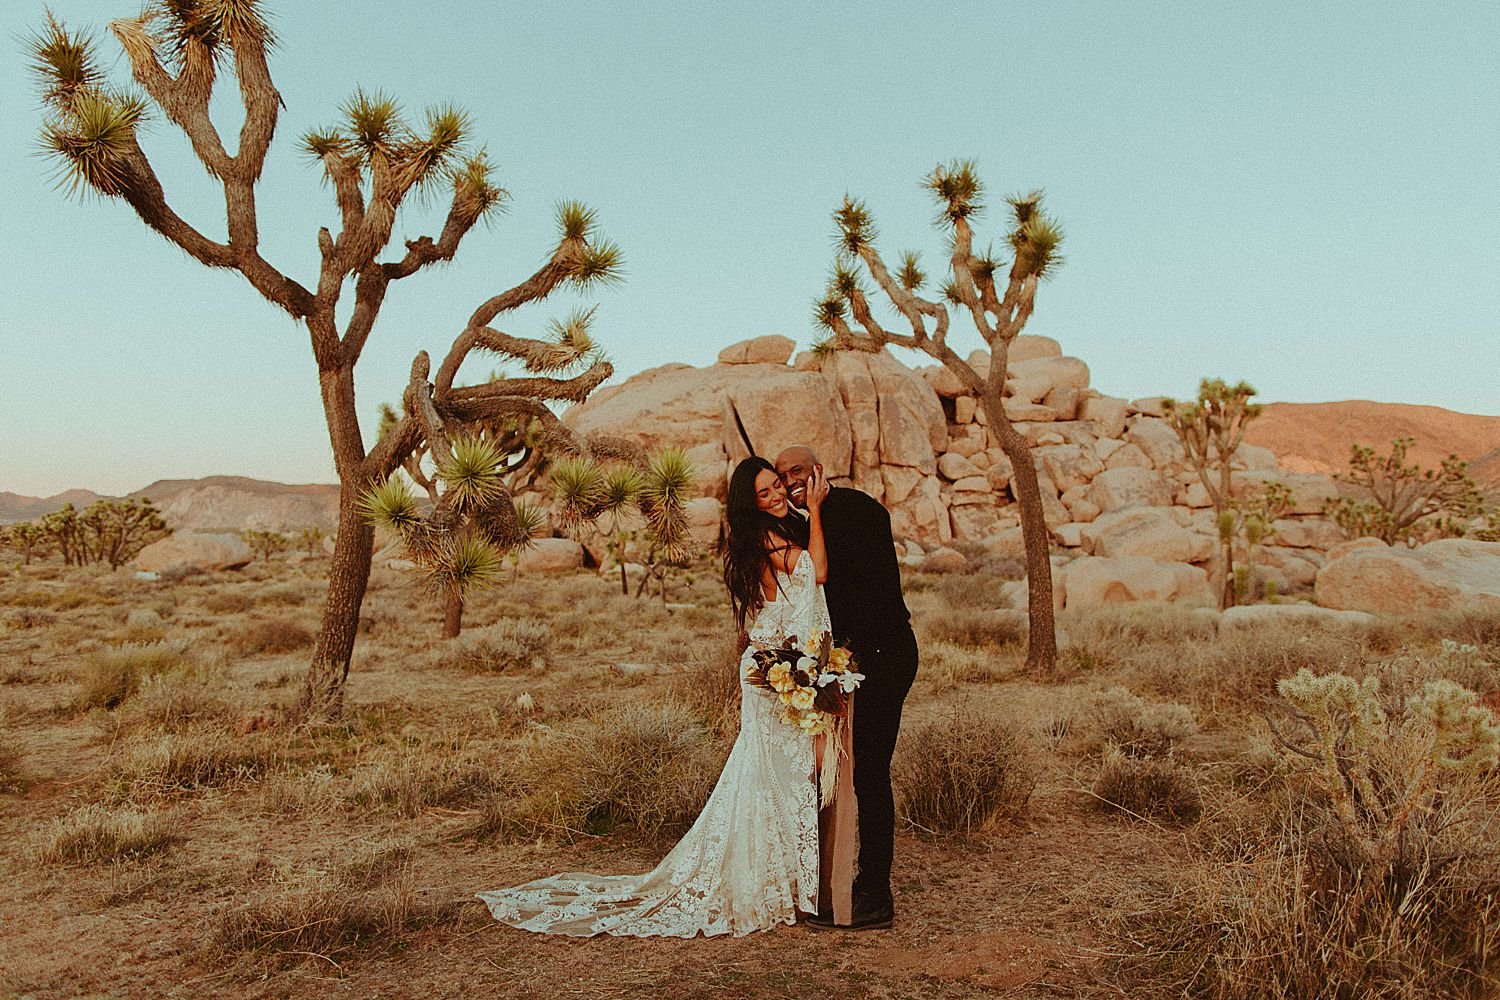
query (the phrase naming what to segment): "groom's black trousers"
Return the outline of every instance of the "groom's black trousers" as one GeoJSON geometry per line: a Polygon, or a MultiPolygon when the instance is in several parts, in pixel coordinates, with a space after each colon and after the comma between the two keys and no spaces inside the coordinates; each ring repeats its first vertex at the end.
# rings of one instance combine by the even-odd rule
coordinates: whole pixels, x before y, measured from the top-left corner
{"type": "Polygon", "coordinates": [[[859,671],[866,675],[855,697],[853,736],[854,782],[858,805],[859,862],[854,892],[882,903],[889,898],[895,815],[890,773],[904,702],[918,670],[918,646],[908,626],[857,651],[859,671]]]}

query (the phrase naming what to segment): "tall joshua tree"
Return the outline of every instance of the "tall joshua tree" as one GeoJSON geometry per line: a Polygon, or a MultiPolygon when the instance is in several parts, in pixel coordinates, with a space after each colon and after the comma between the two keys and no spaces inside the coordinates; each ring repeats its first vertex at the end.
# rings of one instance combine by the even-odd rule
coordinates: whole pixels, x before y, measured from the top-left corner
{"type": "MultiPolygon", "coordinates": [[[[318,230],[321,266],[307,285],[276,268],[261,252],[256,191],[283,104],[267,62],[274,41],[260,0],[164,0],[140,16],[110,24],[144,96],[109,84],[92,40],[49,17],[30,45],[48,112],[41,138],[72,190],[124,201],[153,230],[205,266],[233,270],[308,332],[341,492],[339,522],[322,622],[302,693],[302,710],[311,717],[339,712],[370,566],[373,533],[359,503],[363,494],[394,471],[423,440],[423,426],[411,412],[369,449],[357,419],[354,371],[391,285],[453,257],[467,234],[507,199],[484,153],[471,147],[469,116],[452,106],[429,109],[419,126],[408,122],[394,98],[358,90],[342,107],[337,125],[303,135],[300,146],[328,180],[340,216],[338,231],[318,230]],[[137,137],[138,128],[154,110],[184,134],[208,176],[223,190],[224,239],[199,229],[175,211],[137,137]],[[448,189],[446,217],[439,235],[415,238],[387,257],[397,215],[413,192],[448,189]],[[226,69],[235,76],[243,118],[233,155],[208,113],[215,86],[226,69]],[[347,291],[353,295],[341,322],[337,311],[347,291]]],[[[429,381],[425,351],[416,364],[434,411],[454,424],[509,415],[536,420],[559,448],[589,449],[560,425],[545,403],[582,400],[613,372],[602,359],[570,378],[549,377],[559,345],[504,333],[493,325],[497,318],[566,284],[588,286],[616,278],[621,259],[617,245],[594,238],[595,214],[578,203],[565,203],[558,211],[559,240],[535,274],[477,306],[429,381]],[[456,384],[459,368],[476,348],[520,360],[529,374],[470,387],[456,384]]]]}
{"type": "Polygon", "coordinates": [[[837,226],[839,255],[825,296],[818,302],[816,320],[829,331],[831,348],[877,352],[889,344],[921,351],[942,363],[978,401],[999,444],[1012,462],[1026,556],[1030,631],[1027,664],[1037,674],[1051,674],[1056,664],[1056,644],[1049,542],[1038,481],[1028,440],[1013,427],[1002,406],[1010,346],[1032,314],[1037,286],[1058,266],[1061,229],[1042,209],[1040,192],[1008,199],[1012,217],[1006,238],[1012,257],[1001,288],[1002,264],[990,250],[975,252],[972,222],[984,211],[983,188],[972,160],[936,166],[923,183],[939,204],[937,223],[952,239],[948,263],[951,274],[933,299],[918,294],[927,281],[916,252],[904,253],[900,268],[893,274],[875,247],[876,229],[864,202],[847,197],[833,216],[837,226]],[[965,314],[990,350],[989,372],[981,373],[949,345],[950,308],[965,314]],[[860,263],[912,331],[908,334],[886,329],[875,317],[858,270],[860,263]]]}

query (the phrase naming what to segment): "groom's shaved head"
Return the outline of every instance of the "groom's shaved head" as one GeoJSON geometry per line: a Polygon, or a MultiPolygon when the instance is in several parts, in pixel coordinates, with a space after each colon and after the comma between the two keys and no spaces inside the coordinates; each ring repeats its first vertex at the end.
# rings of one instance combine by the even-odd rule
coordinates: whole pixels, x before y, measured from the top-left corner
{"type": "Polygon", "coordinates": [[[777,457],[774,464],[787,489],[788,496],[792,503],[800,508],[805,508],[806,484],[819,462],[812,448],[805,445],[794,445],[783,450],[777,457]]]}

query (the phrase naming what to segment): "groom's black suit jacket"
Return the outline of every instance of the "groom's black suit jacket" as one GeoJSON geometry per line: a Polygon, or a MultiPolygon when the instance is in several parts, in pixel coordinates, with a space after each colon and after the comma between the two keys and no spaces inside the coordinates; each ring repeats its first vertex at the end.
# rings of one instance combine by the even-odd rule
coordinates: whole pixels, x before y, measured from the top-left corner
{"type": "Polygon", "coordinates": [[[838,487],[831,489],[821,508],[829,573],[824,588],[835,639],[846,642],[856,654],[886,645],[890,641],[910,636],[910,616],[901,592],[901,579],[891,531],[889,513],[877,500],[856,489],[838,487]]]}

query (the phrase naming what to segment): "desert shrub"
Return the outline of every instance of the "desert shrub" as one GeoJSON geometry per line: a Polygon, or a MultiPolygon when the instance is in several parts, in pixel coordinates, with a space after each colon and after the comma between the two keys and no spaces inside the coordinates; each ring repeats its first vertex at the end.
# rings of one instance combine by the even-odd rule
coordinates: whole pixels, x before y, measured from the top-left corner
{"type": "Polygon", "coordinates": [[[1173,760],[1155,757],[1135,757],[1112,747],[1105,755],[1100,772],[1093,786],[1093,793],[1103,806],[1120,810],[1138,817],[1160,817],[1179,822],[1189,822],[1198,818],[1202,811],[1202,798],[1193,776],[1181,765],[1173,760]]]}
{"type": "Polygon", "coordinates": [[[260,778],[278,767],[279,756],[265,739],[259,736],[235,737],[216,729],[199,727],[185,731],[132,741],[112,764],[111,770],[128,797],[136,800],[186,790],[235,785],[260,778]]]}
{"type": "Polygon", "coordinates": [[[323,811],[335,805],[338,800],[337,779],[328,764],[318,764],[305,771],[280,773],[261,783],[261,805],[263,810],[274,815],[294,816],[323,811]]]}
{"type": "Polygon", "coordinates": [[[1472,607],[1459,610],[1451,611],[1423,619],[1422,627],[1430,637],[1438,639],[1447,638],[1462,644],[1487,647],[1500,652],[1500,608],[1483,608],[1472,607]]]}
{"type": "Polygon", "coordinates": [[[904,733],[893,770],[900,818],[915,830],[928,834],[965,836],[991,828],[997,821],[1018,816],[1028,803],[1039,777],[1040,759],[1027,732],[1014,723],[966,712],[917,726],[904,733]]]}
{"type": "Polygon", "coordinates": [[[146,726],[175,730],[203,723],[229,720],[236,712],[236,706],[221,694],[225,683],[225,673],[221,665],[204,666],[193,664],[173,671],[144,678],[134,698],[122,710],[121,727],[146,726]]]}
{"type": "Polygon", "coordinates": [[[924,644],[922,648],[922,669],[919,676],[924,682],[933,684],[937,691],[948,690],[963,684],[980,683],[992,680],[995,674],[996,659],[991,653],[939,641],[924,644]]]}
{"type": "Polygon", "coordinates": [[[53,822],[40,836],[35,851],[38,860],[47,864],[75,862],[108,862],[142,857],[164,850],[173,840],[171,820],[166,817],[124,809],[112,810],[98,804],[91,804],[79,808],[53,822]]]}
{"type": "Polygon", "coordinates": [[[223,614],[233,614],[240,613],[250,610],[255,604],[254,598],[250,594],[235,590],[207,593],[199,600],[203,607],[212,612],[223,614]]]}
{"type": "Polygon", "coordinates": [[[539,737],[534,751],[526,754],[521,777],[523,793],[507,809],[505,820],[508,832],[531,838],[544,835],[566,838],[608,834],[625,825],[647,838],[682,832],[699,813],[721,769],[725,756],[691,711],[679,703],[671,701],[654,705],[633,706],[590,719],[575,730],[539,737]]]}
{"type": "Polygon", "coordinates": [[[130,623],[115,633],[111,641],[117,645],[139,646],[160,643],[166,639],[166,629],[159,624],[130,623]]]}
{"type": "Polygon", "coordinates": [[[20,742],[9,732],[0,731],[0,791],[19,790],[25,786],[21,776],[20,765],[24,755],[20,742]]]}
{"type": "Polygon", "coordinates": [[[81,607],[114,604],[115,599],[95,591],[69,587],[51,594],[49,605],[54,609],[60,611],[74,610],[81,607]]]}
{"type": "Polygon", "coordinates": [[[1267,838],[1229,857],[1208,857],[1172,889],[1153,922],[1150,945],[1160,960],[1152,975],[1165,979],[1174,996],[1339,998],[1352,997],[1491,996],[1500,975],[1500,780],[1500,728],[1470,692],[1447,680],[1425,681],[1417,693],[1397,700],[1374,675],[1361,682],[1347,675],[1300,672],[1277,686],[1288,707],[1275,719],[1289,805],[1267,838]]]}
{"type": "Polygon", "coordinates": [[[159,577],[161,582],[172,584],[189,583],[200,584],[208,582],[211,578],[207,570],[194,565],[183,565],[160,571],[159,577]]]}
{"type": "Polygon", "coordinates": [[[278,654],[294,651],[311,645],[314,637],[311,631],[297,622],[287,619],[271,619],[253,622],[244,628],[234,640],[234,647],[240,655],[278,654]]]}
{"type": "Polygon", "coordinates": [[[413,817],[429,806],[464,807],[482,803],[509,789],[509,774],[487,756],[461,747],[424,743],[375,752],[356,769],[347,801],[349,805],[362,808],[387,807],[402,817],[413,817]]]}
{"type": "Polygon", "coordinates": [[[1102,740],[1126,756],[1137,757],[1169,757],[1175,746],[1198,729],[1192,710],[1182,704],[1149,702],[1122,687],[1115,687],[1097,696],[1091,707],[1091,716],[1102,740]]]}
{"type": "Polygon", "coordinates": [[[14,630],[27,630],[35,628],[51,626],[57,621],[56,615],[50,611],[38,608],[20,607],[7,616],[7,626],[14,630]]]}
{"type": "Polygon", "coordinates": [[[186,644],[127,645],[113,649],[96,651],[85,656],[80,675],[80,689],[75,699],[75,705],[83,709],[94,708],[115,709],[136,693],[144,679],[184,668],[189,664],[186,644]]]}
{"type": "Polygon", "coordinates": [[[52,604],[52,592],[45,590],[25,590],[8,595],[5,602],[14,608],[50,608],[52,604]]]}
{"type": "Polygon", "coordinates": [[[738,731],[741,691],[741,660],[734,641],[725,641],[707,646],[695,645],[684,665],[683,676],[674,682],[674,693],[686,708],[707,724],[709,732],[724,737],[732,737],[738,731]]]}
{"type": "Polygon", "coordinates": [[[493,673],[540,668],[551,650],[553,630],[545,624],[520,619],[503,619],[491,625],[467,631],[434,651],[432,661],[438,664],[450,664],[466,671],[493,673]]]}
{"type": "Polygon", "coordinates": [[[960,607],[952,609],[942,616],[928,621],[924,630],[927,638],[972,648],[992,648],[1026,642],[1028,630],[1024,613],[1001,610],[991,611],[960,607]]]}
{"type": "Polygon", "coordinates": [[[283,584],[270,587],[261,591],[259,595],[259,602],[263,604],[290,606],[299,606],[305,603],[306,597],[302,589],[293,584],[283,584]]]}
{"type": "Polygon", "coordinates": [[[341,872],[305,883],[279,884],[220,914],[203,949],[209,962],[243,954],[258,954],[298,961],[311,954],[331,959],[348,953],[399,947],[411,932],[455,916],[458,903],[419,903],[409,860],[400,863],[393,879],[365,890],[353,890],[341,872]]]}

